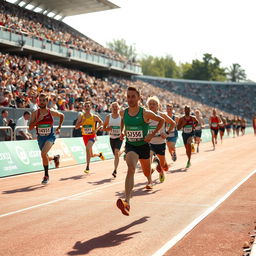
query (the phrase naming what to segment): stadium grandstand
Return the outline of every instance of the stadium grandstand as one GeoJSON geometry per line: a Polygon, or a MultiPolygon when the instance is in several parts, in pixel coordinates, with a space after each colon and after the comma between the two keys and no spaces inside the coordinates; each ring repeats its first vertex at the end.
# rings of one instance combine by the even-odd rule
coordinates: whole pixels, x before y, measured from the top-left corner
{"type": "MultiPolygon", "coordinates": [[[[16,1],[12,3],[1,0],[0,12],[0,106],[9,110],[9,117],[15,123],[26,109],[34,110],[37,105],[37,97],[40,92],[45,92],[50,95],[49,107],[65,112],[65,125],[72,125],[77,117],[77,113],[82,110],[82,105],[88,98],[92,99],[94,111],[98,113],[104,118],[110,111],[111,102],[117,101],[121,106],[126,107],[125,98],[125,91],[128,85],[137,85],[142,91],[144,103],[147,97],[153,95],[158,95],[163,106],[168,103],[173,102],[176,112],[181,114],[185,104],[189,104],[193,110],[200,109],[204,118],[209,118],[212,107],[216,108],[226,116],[240,115],[250,120],[255,110],[251,106],[252,99],[256,89],[254,84],[206,82],[157,78],[141,76],[141,68],[139,64],[103,46],[61,21],[66,16],[118,8],[119,7],[108,1],[83,1],[83,5],[77,1],[62,4],[49,1],[16,1]],[[244,104],[243,98],[247,99],[248,105],[244,104]]],[[[65,132],[61,136],[70,136],[70,132],[65,132]]]]}

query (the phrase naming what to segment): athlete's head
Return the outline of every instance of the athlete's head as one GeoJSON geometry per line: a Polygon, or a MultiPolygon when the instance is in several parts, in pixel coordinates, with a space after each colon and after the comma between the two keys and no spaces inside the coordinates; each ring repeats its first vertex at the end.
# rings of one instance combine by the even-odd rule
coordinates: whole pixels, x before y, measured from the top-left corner
{"type": "Polygon", "coordinates": [[[119,111],[120,107],[118,103],[119,102],[113,102],[111,105],[111,110],[113,114],[117,114],[119,111]]]}
{"type": "Polygon", "coordinates": [[[149,97],[147,100],[147,105],[150,110],[154,112],[157,112],[159,108],[160,104],[160,102],[157,96],[151,96],[153,97],[149,97]]]}
{"type": "Polygon", "coordinates": [[[198,108],[195,112],[196,117],[200,117],[201,115],[200,109],[199,111],[198,108]]]}
{"type": "Polygon", "coordinates": [[[41,109],[45,109],[47,106],[48,102],[48,98],[46,94],[45,93],[41,93],[39,96],[39,104],[38,104],[41,109]]]}
{"type": "Polygon", "coordinates": [[[186,105],[184,108],[185,116],[189,116],[190,114],[190,106],[186,105]]]}
{"type": "Polygon", "coordinates": [[[173,104],[167,104],[166,106],[166,110],[169,116],[170,114],[170,117],[173,113],[173,104]]]}
{"type": "Polygon", "coordinates": [[[84,109],[86,112],[90,112],[91,108],[91,103],[92,105],[91,101],[86,101],[84,104],[84,109]]]}
{"type": "Polygon", "coordinates": [[[128,87],[127,92],[127,100],[129,107],[135,107],[139,105],[139,101],[141,100],[140,93],[138,89],[134,87],[128,87]]]}
{"type": "Polygon", "coordinates": [[[216,116],[216,112],[217,114],[215,107],[212,112],[213,116],[216,116]]]}

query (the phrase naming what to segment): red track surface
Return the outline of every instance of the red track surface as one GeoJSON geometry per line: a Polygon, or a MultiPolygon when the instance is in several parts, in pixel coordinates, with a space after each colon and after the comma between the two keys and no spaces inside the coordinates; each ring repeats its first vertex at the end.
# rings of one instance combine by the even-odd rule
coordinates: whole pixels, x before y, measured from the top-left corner
{"type": "MultiPolygon", "coordinates": [[[[124,182],[126,171],[126,164],[121,161],[117,178],[111,179],[113,160],[91,164],[92,173],[86,176],[83,172],[84,166],[75,166],[68,168],[61,168],[50,172],[50,184],[44,187],[40,183],[43,173],[37,173],[1,179],[0,214],[0,255],[31,255],[35,256],[50,255],[125,255],[148,256],[153,254],[157,251],[167,242],[179,233],[241,181],[256,169],[255,144],[256,138],[252,135],[247,135],[235,139],[231,138],[224,141],[223,145],[218,145],[216,151],[212,151],[210,143],[201,144],[201,152],[192,156],[192,167],[187,171],[183,170],[187,160],[183,148],[178,148],[178,160],[172,165],[171,170],[166,176],[166,181],[161,185],[158,180],[157,173],[153,174],[155,181],[154,190],[149,192],[144,190],[146,180],[141,172],[137,173],[135,179],[135,187],[131,204],[131,213],[129,217],[122,215],[115,205],[117,198],[123,196],[124,182]]],[[[248,232],[252,230],[255,207],[256,183],[254,175],[227,200],[183,239],[174,246],[166,255],[226,255],[241,255],[243,242],[248,236],[248,232]]]]}

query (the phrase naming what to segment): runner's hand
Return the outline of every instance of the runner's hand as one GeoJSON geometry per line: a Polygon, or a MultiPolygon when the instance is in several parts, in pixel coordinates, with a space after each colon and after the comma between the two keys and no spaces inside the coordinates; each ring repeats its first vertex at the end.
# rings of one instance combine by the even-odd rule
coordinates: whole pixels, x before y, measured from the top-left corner
{"type": "Polygon", "coordinates": [[[60,127],[57,127],[55,131],[56,134],[60,134],[60,127]]]}
{"type": "Polygon", "coordinates": [[[165,133],[161,133],[161,138],[166,139],[168,135],[165,133]]]}
{"type": "Polygon", "coordinates": [[[154,136],[153,134],[148,134],[144,139],[145,142],[149,143],[154,136]]]}

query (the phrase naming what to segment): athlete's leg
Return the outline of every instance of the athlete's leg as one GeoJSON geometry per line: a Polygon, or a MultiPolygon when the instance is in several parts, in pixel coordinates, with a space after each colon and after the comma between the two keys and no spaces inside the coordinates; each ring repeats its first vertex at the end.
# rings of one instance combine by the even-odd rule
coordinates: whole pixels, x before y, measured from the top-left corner
{"type": "Polygon", "coordinates": [[[175,142],[167,141],[167,146],[171,156],[172,156],[172,160],[175,161],[176,161],[176,148],[175,147],[176,143],[175,142]]]}
{"type": "Polygon", "coordinates": [[[93,153],[92,147],[93,147],[94,142],[93,140],[89,140],[87,143],[86,148],[86,159],[87,167],[89,168],[91,158],[94,156],[93,153]]]}
{"type": "Polygon", "coordinates": [[[49,172],[48,174],[49,166],[49,161],[53,159],[53,158],[48,156],[48,152],[49,152],[54,143],[51,141],[46,141],[44,144],[44,145],[41,151],[41,156],[44,169],[45,175],[45,177],[49,177],[49,172]]]}
{"type": "Polygon", "coordinates": [[[148,185],[152,187],[152,183],[151,170],[151,165],[150,158],[146,159],[139,159],[141,166],[141,168],[148,181],[148,185]]]}
{"type": "Polygon", "coordinates": [[[212,140],[213,147],[215,150],[215,142],[214,137],[215,139],[215,134],[214,130],[211,130],[212,140]]]}
{"type": "MultiPolygon", "coordinates": [[[[125,201],[129,204],[131,196],[131,193],[134,186],[134,176],[136,167],[139,157],[135,152],[131,151],[129,151],[126,155],[126,161],[128,169],[125,181],[125,201]]],[[[149,163],[149,169],[150,167],[150,161],[149,163]]]]}
{"type": "Polygon", "coordinates": [[[114,154],[114,170],[117,170],[117,168],[119,164],[119,160],[120,150],[116,148],[115,147],[114,154]]]}

